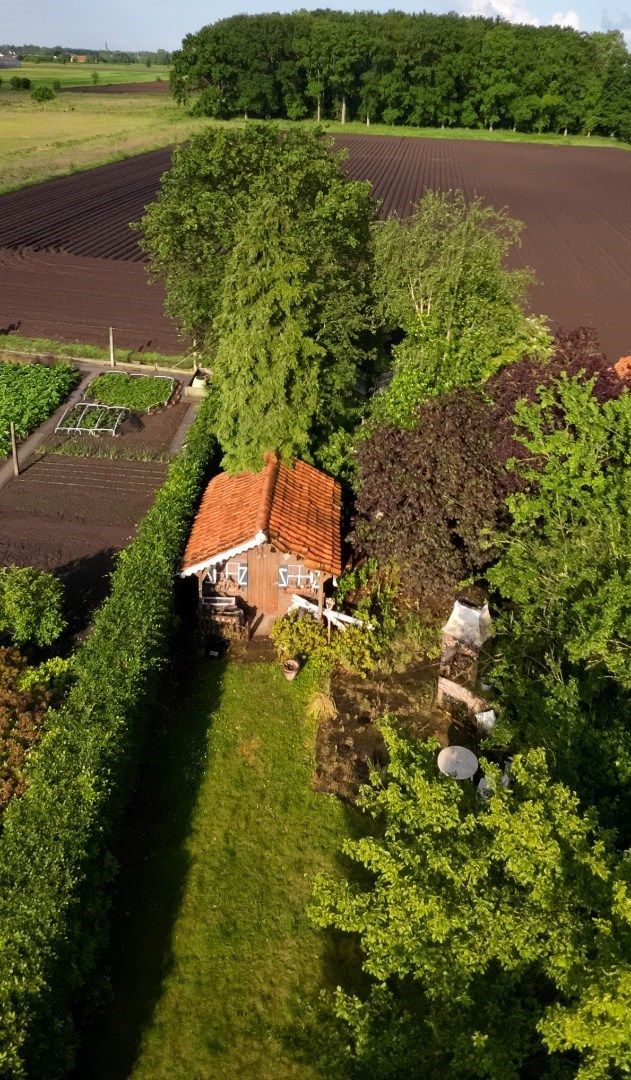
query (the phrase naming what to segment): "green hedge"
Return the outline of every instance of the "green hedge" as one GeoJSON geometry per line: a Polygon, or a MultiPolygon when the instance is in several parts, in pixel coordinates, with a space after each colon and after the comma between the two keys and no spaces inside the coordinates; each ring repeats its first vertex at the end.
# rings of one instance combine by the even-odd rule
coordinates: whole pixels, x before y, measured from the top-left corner
{"type": "Polygon", "coordinates": [[[206,472],[215,451],[210,402],[205,402],[190,432],[184,449],[170,467],[167,478],[129,547],[119,557],[110,595],[95,617],[91,634],[75,655],[76,681],[64,707],[52,716],[51,726],[31,763],[27,793],[8,808],[0,843],[0,1077],[45,1079],[66,1076],[72,1066],[75,1042],[71,1009],[92,974],[105,938],[108,886],[116,869],[111,853],[124,805],[130,793],[142,745],[146,717],[150,715],[163,668],[168,659],[174,623],[174,579],[206,472]]]}

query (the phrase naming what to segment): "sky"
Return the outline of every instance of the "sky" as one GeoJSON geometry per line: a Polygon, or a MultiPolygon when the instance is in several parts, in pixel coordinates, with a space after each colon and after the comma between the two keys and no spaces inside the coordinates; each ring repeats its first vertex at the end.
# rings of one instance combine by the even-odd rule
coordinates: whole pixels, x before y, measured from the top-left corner
{"type": "Polygon", "coordinates": [[[585,31],[621,29],[631,49],[631,0],[622,0],[622,8],[613,0],[605,8],[596,0],[566,0],[572,6],[564,7],[564,0],[502,0],[426,0],[425,4],[392,1],[370,3],[363,0],[297,0],[293,3],[282,0],[98,0],[56,0],[0,0],[0,40],[8,44],[62,45],[73,48],[105,48],[127,50],[177,49],[186,33],[195,31],[205,24],[233,14],[329,7],[347,11],[359,9],[446,12],[500,16],[510,21],[540,25],[554,23],[585,31]]]}

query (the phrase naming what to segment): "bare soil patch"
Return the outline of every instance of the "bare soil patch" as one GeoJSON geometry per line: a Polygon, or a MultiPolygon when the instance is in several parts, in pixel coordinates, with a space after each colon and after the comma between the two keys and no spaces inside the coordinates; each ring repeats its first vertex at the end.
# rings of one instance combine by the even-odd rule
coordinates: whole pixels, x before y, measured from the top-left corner
{"type": "MultiPolygon", "coordinates": [[[[597,328],[603,348],[612,361],[631,352],[631,213],[631,153],[615,149],[404,137],[347,135],[334,138],[337,146],[348,151],[346,169],[353,178],[370,180],[383,217],[395,212],[405,217],[427,188],[462,189],[469,198],[478,194],[526,223],[522,246],[513,258],[514,265],[531,265],[540,283],[531,296],[532,310],[549,315],[554,328],[591,324],[597,328]]],[[[107,326],[116,326],[120,343],[133,348],[149,341],[164,353],[180,349],[175,329],[163,315],[161,289],[147,286],[136,236],[129,228],[156,194],[161,173],[169,167],[171,150],[164,149],[1,196],[0,200],[0,261],[5,285],[0,296],[0,330],[19,323],[23,336],[42,335],[72,341],[107,342],[107,326]]]]}
{"type": "Polygon", "coordinates": [[[23,337],[43,337],[70,343],[85,343],[107,349],[110,325],[114,328],[115,345],[137,353],[156,351],[169,355],[180,355],[186,350],[174,325],[164,313],[164,292],[160,283],[150,287],[145,267],[142,263],[90,258],[55,252],[37,252],[0,249],[0,275],[2,279],[0,294],[0,343],[10,344],[10,327],[23,337]]]}
{"type": "Polygon", "coordinates": [[[435,705],[437,665],[427,662],[415,661],[399,672],[363,679],[338,672],[334,674],[331,689],[337,715],[320,719],[316,743],[316,768],[314,776],[314,789],[352,801],[356,798],[359,786],[367,780],[371,766],[385,765],[387,756],[384,742],[376,723],[386,714],[393,714],[404,729],[417,739],[425,740],[433,736],[443,745],[448,745],[453,727],[452,716],[435,705]]]}
{"type": "Polygon", "coordinates": [[[65,584],[67,609],[72,631],[86,627],[95,607],[106,596],[115,554],[129,543],[141,518],[152,503],[157,489],[164,481],[166,465],[156,462],[104,461],[89,459],[74,459],[45,454],[32,462],[0,492],[0,565],[29,565],[57,573],[65,584]]]}
{"type": "Polygon", "coordinates": [[[150,93],[168,94],[170,90],[170,84],[168,80],[158,80],[154,81],[113,84],[84,85],[68,87],[64,87],[64,93],[68,92],[96,94],[145,94],[150,93]]]}
{"type": "Polygon", "coordinates": [[[56,434],[48,441],[47,448],[54,452],[58,447],[63,454],[64,447],[70,446],[85,457],[104,457],[109,455],[113,458],[140,457],[167,459],[169,448],[190,407],[189,402],[180,402],[169,408],[160,410],[150,414],[132,414],[120,425],[117,435],[113,437],[108,435],[94,436],[89,434],[75,435],[56,434]]]}

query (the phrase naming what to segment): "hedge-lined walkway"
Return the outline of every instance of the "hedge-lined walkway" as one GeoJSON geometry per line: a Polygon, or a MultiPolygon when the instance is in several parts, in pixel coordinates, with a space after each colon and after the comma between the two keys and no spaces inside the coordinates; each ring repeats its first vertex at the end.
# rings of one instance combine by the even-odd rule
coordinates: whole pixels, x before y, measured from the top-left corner
{"type": "Polygon", "coordinates": [[[92,1024],[80,1074],[83,1080],[201,1080],[311,1078],[314,1071],[293,1061],[282,1045],[282,1031],[292,1019],[292,996],[340,979],[336,958],[309,926],[303,911],[317,870],[334,867],[341,842],[353,825],[342,803],[312,791],[314,725],[306,711],[310,688],[308,674],[289,684],[274,663],[204,663],[192,681],[192,691],[157,737],[146,783],[133,809],[116,910],[113,956],[113,999],[105,1014],[92,1024]]]}

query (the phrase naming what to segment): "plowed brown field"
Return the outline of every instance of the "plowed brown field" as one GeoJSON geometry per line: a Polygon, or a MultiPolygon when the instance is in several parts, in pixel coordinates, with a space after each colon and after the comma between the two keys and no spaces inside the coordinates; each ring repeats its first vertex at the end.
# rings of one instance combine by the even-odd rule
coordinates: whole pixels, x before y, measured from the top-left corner
{"type": "MultiPolygon", "coordinates": [[[[347,170],[350,176],[371,181],[383,215],[395,212],[405,216],[427,188],[462,189],[469,198],[478,194],[494,205],[505,206],[526,224],[522,246],[512,262],[532,266],[540,283],[531,294],[532,310],[548,314],[554,326],[594,325],[611,359],[631,351],[631,154],[613,149],[570,148],[541,145],[352,135],[336,137],[336,144],[348,150],[347,170]]],[[[138,218],[156,191],[161,173],[169,166],[169,150],[162,150],[6,195],[0,199],[0,269],[3,284],[0,293],[0,329],[20,323],[20,334],[105,344],[109,325],[116,327],[118,343],[132,349],[151,340],[155,349],[173,353],[179,348],[174,328],[162,313],[162,293],[156,285],[149,289],[136,238],[127,225],[138,218]]]]}

